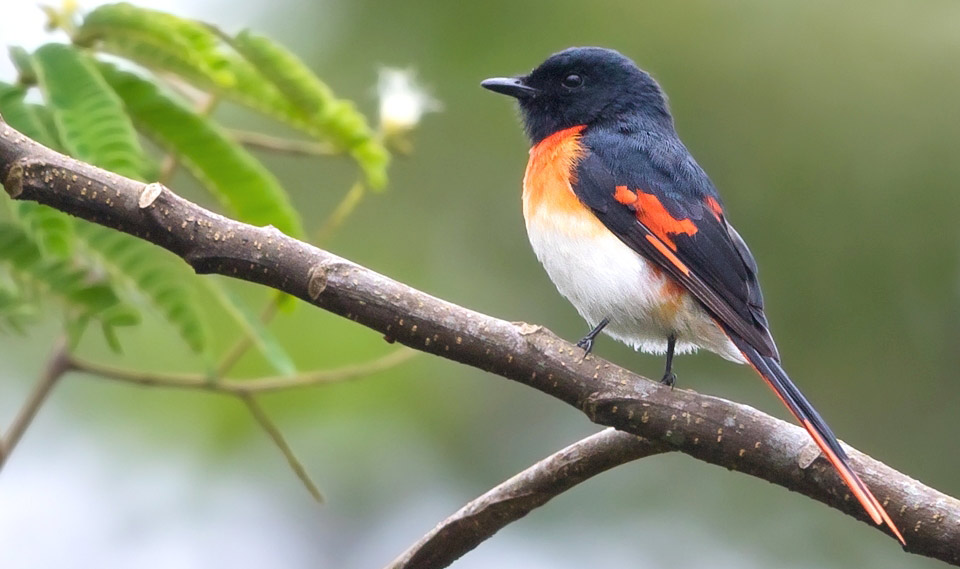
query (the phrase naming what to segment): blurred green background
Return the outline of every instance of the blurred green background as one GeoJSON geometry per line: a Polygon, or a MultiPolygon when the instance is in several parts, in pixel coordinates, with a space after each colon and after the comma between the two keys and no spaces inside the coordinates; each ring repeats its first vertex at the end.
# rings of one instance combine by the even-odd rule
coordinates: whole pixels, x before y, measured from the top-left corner
{"type": "MultiPolygon", "coordinates": [[[[158,0],[135,3],[212,21],[231,32],[249,26],[279,39],[304,58],[340,95],[356,99],[373,116],[376,71],[379,65],[414,66],[446,110],[427,117],[416,134],[414,155],[394,161],[389,192],[370,198],[328,245],[331,251],[440,297],[499,317],[544,324],[568,339],[580,338],[586,326],[553,288],[527,245],[518,201],[527,146],[510,103],[477,87],[485,77],[526,72],[552,52],[574,44],[616,47],[656,76],[669,95],[680,135],[725,197],[727,211],[759,261],[769,316],[787,368],[843,440],[952,496],[960,495],[960,382],[960,265],[960,159],[960,5],[952,1],[769,2],[765,1],[658,3],[625,0],[457,3],[451,2],[158,0]]],[[[516,383],[433,357],[421,356],[393,370],[353,382],[268,396],[265,403],[329,501],[316,506],[239,402],[210,395],[136,388],[73,375],[60,385],[0,476],[0,566],[7,568],[82,566],[371,568],[382,566],[459,506],[549,453],[599,429],[574,410],[516,383]]],[[[508,528],[454,565],[459,568],[700,567],[935,567],[940,563],[902,554],[892,540],[830,509],[767,483],[679,456],[660,456],[621,467],[575,489],[508,528]]],[[[362,361],[390,351],[376,333],[304,306],[270,326],[304,370],[362,361]]],[[[348,162],[261,155],[287,186],[312,230],[349,187],[355,173],[348,162]]],[[[679,359],[680,386],[739,400],[785,418],[778,402],[749,371],[708,354],[679,359]]],[[[20,405],[57,333],[53,321],[25,338],[4,336],[0,345],[0,423],[5,424],[20,405]]],[[[92,334],[81,353],[130,367],[196,371],[203,367],[161,323],[137,328],[125,341],[125,355],[114,357],[92,334]]],[[[37,8],[18,0],[0,26],[0,44],[47,42],[37,8]]],[[[603,338],[596,353],[641,373],[656,376],[663,363],[603,338]]],[[[246,114],[224,104],[217,116],[226,122],[259,129],[246,114]]],[[[251,377],[269,369],[253,355],[242,360],[236,374],[251,377]]],[[[255,303],[266,301],[267,292],[238,283],[236,290],[255,303]]],[[[237,334],[225,318],[216,340],[225,349],[237,334]]],[[[171,185],[190,195],[191,182],[184,175],[171,185]]]]}

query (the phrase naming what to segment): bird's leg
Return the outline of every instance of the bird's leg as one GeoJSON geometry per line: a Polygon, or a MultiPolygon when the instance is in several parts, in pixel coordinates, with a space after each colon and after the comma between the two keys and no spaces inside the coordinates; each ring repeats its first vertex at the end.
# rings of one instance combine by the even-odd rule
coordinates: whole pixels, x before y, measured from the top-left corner
{"type": "Polygon", "coordinates": [[[592,329],[588,334],[578,341],[576,345],[584,350],[583,359],[592,351],[594,340],[599,333],[609,324],[609,318],[604,317],[597,326],[592,329]]]}
{"type": "Polygon", "coordinates": [[[677,378],[676,374],[672,372],[672,364],[676,341],[676,336],[671,334],[668,338],[665,372],[660,382],[662,384],[667,385],[673,388],[676,382],[677,378]]]}

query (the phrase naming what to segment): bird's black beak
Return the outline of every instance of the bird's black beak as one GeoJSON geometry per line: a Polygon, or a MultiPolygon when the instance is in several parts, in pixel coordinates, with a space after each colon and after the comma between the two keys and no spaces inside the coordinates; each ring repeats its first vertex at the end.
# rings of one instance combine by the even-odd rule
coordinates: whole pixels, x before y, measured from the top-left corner
{"type": "Polygon", "coordinates": [[[481,86],[494,92],[514,97],[518,99],[524,99],[536,96],[540,91],[524,83],[524,78],[520,78],[493,78],[487,79],[481,82],[481,86]]]}

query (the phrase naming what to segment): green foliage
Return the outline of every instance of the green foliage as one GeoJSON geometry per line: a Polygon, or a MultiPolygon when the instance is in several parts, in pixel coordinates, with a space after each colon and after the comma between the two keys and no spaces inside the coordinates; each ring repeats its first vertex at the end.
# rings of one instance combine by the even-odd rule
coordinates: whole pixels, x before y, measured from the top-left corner
{"type": "Polygon", "coordinates": [[[36,243],[19,227],[11,223],[0,223],[0,260],[4,261],[14,277],[25,285],[20,289],[48,294],[60,300],[66,308],[67,325],[72,341],[76,342],[89,321],[99,319],[105,335],[112,347],[120,349],[116,340],[115,327],[133,325],[139,321],[138,313],[134,308],[122,302],[110,283],[90,270],[79,267],[67,260],[47,257],[36,243]]]}
{"type": "Polygon", "coordinates": [[[176,328],[184,341],[195,352],[204,352],[209,344],[208,333],[202,318],[203,311],[198,298],[197,281],[183,263],[157,247],[126,234],[84,222],[78,222],[76,229],[86,254],[102,268],[122,293],[133,294],[132,300],[138,300],[138,296],[147,298],[167,321],[176,328]]]}
{"type": "Polygon", "coordinates": [[[18,288],[12,283],[0,283],[0,332],[12,331],[21,334],[25,334],[25,326],[36,317],[36,307],[25,299],[18,288]]]}
{"type": "Polygon", "coordinates": [[[70,46],[59,44],[47,44],[36,51],[33,57],[39,81],[66,151],[74,157],[131,178],[143,179],[147,170],[147,163],[135,131],[121,101],[102,77],[93,62],[84,54],[70,46]]]}
{"type": "Polygon", "coordinates": [[[100,6],[86,17],[73,38],[78,45],[93,46],[100,50],[127,58],[155,71],[172,72],[201,89],[210,91],[225,99],[241,104],[300,130],[320,140],[331,142],[354,158],[362,169],[370,186],[377,189],[385,186],[389,153],[373,133],[364,117],[350,102],[336,99],[331,90],[288,50],[263,37],[244,32],[224,43],[221,34],[205,24],[164,13],[122,3],[100,6]]]}
{"type": "Polygon", "coordinates": [[[47,106],[40,104],[27,104],[28,108],[35,118],[43,132],[45,137],[49,137],[49,140],[45,139],[44,144],[63,153],[63,144],[56,124],[51,111],[47,106]]]}
{"type": "Polygon", "coordinates": [[[302,225],[297,213],[279,182],[263,165],[232,139],[208,117],[202,116],[163,92],[151,82],[131,73],[120,71],[110,64],[102,64],[100,68],[105,78],[124,102],[131,117],[143,133],[166,148],[225,206],[240,219],[256,225],[271,224],[293,237],[304,237],[302,225]]]}
{"type": "Polygon", "coordinates": [[[33,65],[32,59],[29,53],[25,48],[18,46],[11,46],[8,50],[10,58],[20,77],[20,83],[25,84],[35,83],[37,80],[36,71],[33,65]]]}
{"type": "MultiPolygon", "coordinates": [[[[63,145],[78,157],[106,168],[140,178],[143,169],[134,165],[146,163],[123,104],[86,57],[69,47],[50,44],[39,49],[36,55],[38,74],[54,111],[23,103],[23,88],[0,84],[0,110],[11,125],[44,144],[58,147],[61,135],[49,132],[50,126],[62,130],[63,145]],[[92,130],[91,121],[81,115],[87,111],[98,118],[98,128],[92,130]],[[72,94],[64,77],[76,78],[76,92],[72,94]],[[83,94],[87,94],[87,100],[77,100],[83,94]]],[[[132,296],[131,301],[147,298],[177,330],[191,349],[200,353],[209,345],[195,291],[195,282],[180,262],[170,259],[159,249],[130,236],[71,219],[62,213],[37,203],[19,202],[14,205],[15,218],[44,255],[64,259],[72,256],[78,232],[85,248],[79,264],[101,267],[113,282],[119,295],[132,296]]],[[[108,340],[116,344],[111,325],[105,329],[108,340]]]]}
{"type": "Polygon", "coordinates": [[[212,30],[190,21],[166,15],[160,18],[153,18],[154,11],[123,4],[103,5],[90,14],[80,28],[74,40],[81,45],[92,42],[98,50],[126,58],[156,72],[174,73],[200,89],[212,92],[223,98],[240,104],[303,130],[308,130],[307,120],[283,96],[275,87],[261,76],[256,69],[236,54],[222,51],[216,47],[220,40],[212,30]],[[202,49],[192,49],[184,46],[185,41],[177,37],[187,28],[190,35],[205,35],[202,49]],[[115,25],[93,25],[97,20],[97,13],[115,25]],[[128,19],[138,23],[127,28],[123,22],[128,19]]]}
{"type": "MultiPolygon", "coordinates": [[[[331,89],[316,77],[302,61],[289,51],[267,38],[253,33],[248,30],[244,30],[231,40],[231,45],[243,56],[294,105],[309,116],[323,115],[338,103],[331,89]]],[[[363,138],[367,133],[359,133],[363,138]]]]}
{"type": "MultiPolygon", "coordinates": [[[[122,101],[107,83],[89,58],[72,47],[48,43],[35,53],[39,77],[65,148],[75,157],[128,176],[143,179],[146,169],[146,160],[135,131],[122,101]]],[[[206,332],[202,323],[200,306],[192,290],[194,285],[179,263],[173,263],[158,249],[131,236],[78,222],[76,226],[88,250],[123,290],[135,290],[150,301],[178,331],[190,348],[199,352],[207,346],[206,332]]],[[[46,224],[41,229],[51,229],[46,224]]]]}
{"type": "Polygon", "coordinates": [[[244,30],[231,41],[234,48],[242,55],[296,107],[305,115],[313,128],[342,148],[348,149],[364,170],[370,185],[375,188],[382,188],[386,182],[386,168],[390,155],[375,138],[364,116],[356,110],[352,103],[335,98],[331,89],[318,78],[303,62],[287,49],[267,38],[244,30]]]}
{"type": "Polygon", "coordinates": [[[72,255],[76,238],[74,234],[74,225],[69,216],[50,207],[32,202],[17,202],[14,206],[15,217],[21,224],[23,229],[28,232],[33,240],[37,243],[44,254],[53,257],[64,259],[68,258],[72,255]]]}
{"type": "MultiPolygon", "coordinates": [[[[118,55],[159,73],[171,73],[216,98],[236,102],[299,130],[351,156],[361,168],[370,187],[384,187],[389,154],[364,117],[351,102],[340,99],[298,57],[275,42],[247,31],[233,38],[204,23],[124,3],[100,5],[75,26],[76,16],[49,9],[53,25],[68,28],[73,45],[47,44],[32,53],[12,46],[9,54],[19,74],[19,84],[0,83],[0,112],[9,124],[40,143],[84,161],[135,179],[148,180],[157,168],[140,143],[140,134],[150,139],[186,168],[232,215],[255,225],[270,225],[301,239],[306,235],[299,214],[275,176],[213,120],[161,86],[155,75],[133,73],[94,59],[97,52],[118,55]],[[39,87],[44,103],[28,103],[25,97],[31,87],[39,87]]],[[[121,233],[99,228],[36,203],[18,202],[10,205],[11,219],[0,228],[0,329],[19,330],[48,294],[60,297],[69,309],[65,327],[75,339],[92,319],[102,322],[108,342],[117,347],[115,327],[136,322],[138,313],[127,305],[150,303],[195,352],[206,352],[210,344],[197,280],[181,262],[157,248],[121,233]]],[[[292,359],[252,311],[223,288],[211,284],[213,294],[277,372],[287,375],[296,371],[292,359]]]]}
{"type": "Polygon", "coordinates": [[[24,99],[27,91],[25,87],[12,85],[0,81],[0,112],[6,122],[27,136],[45,145],[55,147],[57,141],[38,111],[36,106],[26,103],[24,99]]]}
{"type": "Polygon", "coordinates": [[[193,80],[202,78],[221,88],[230,88],[235,81],[227,60],[220,47],[220,41],[210,28],[199,22],[178,17],[164,12],[137,7],[127,3],[117,3],[100,6],[87,15],[73,37],[76,44],[87,46],[94,45],[104,51],[124,56],[152,67],[169,70],[193,80]]]}
{"type": "MultiPolygon", "coordinates": [[[[234,38],[206,24],[123,3],[101,6],[83,19],[75,1],[41,7],[48,17],[48,29],[65,31],[70,44],[48,44],[31,53],[14,46],[9,54],[18,74],[0,85],[0,111],[8,124],[41,144],[83,161],[136,180],[153,181],[160,157],[166,166],[158,181],[165,184],[180,165],[200,184],[186,184],[187,196],[199,186],[211,194],[229,215],[257,225],[271,225],[296,238],[306,237],[300,215],[276,177],[211,115],[220,101],[237,102],[321,141],[282,141],[269,136],[241,138],[245,143],[276,151],[317,154],[338,154],[357,163],[363,176],[326,218],[323,227],[326,236],[350,214],[368,188],[384,188],[389,156],[380,136],[351,102],[340,98],[292,53],[264,37],[245,32],[234,38]],[[118,55],[127,62],[107,63],[102,54],[118,55]]],[[[164,349],[149,349],[118,367],[106,367],[77,354],[73,367],[106,377],[135,379],[142,368],[161,367],[145,384],[208,388],[240,396],[316,498],[319,494],[277,429],[251,394],[260,388],[253,382],[248,393],[226,378],[240,358],[255,350],[275,373],[289,378],[290,384],[313,384],[325,376],[298,375],[295,361],[267,325],[274,314],[297,303],[294,297],[273,293],[264,311],[236,295],[224,279],[196,277],[182,259],[130,235],[78,220],[38,203],[13,201],[0,206],[0,333],[23,333],[27,325],[51,314],[63,315],[61,328],[70,340],[65,353],[60,345],[51,362],[70,361],[84,332],[92,325],[101,326],[107,344],[119,351],[118,327],[138,324],[141,312],[170,325],[164,336],[179,335],[208,373],[176,376],[165,373],[173,357],[164,349]],[[211,343],[233,346],[215,363],[211,343]],[[215,336],[208,331],[217,324],[224,333],[215,336]]],[[[311,354],[328,366],[355,359],[350,340],[311,344],[311,354]],[[335,345],[331,354],[315,352],[335,345]]],[[[68,176],[54,176],[69,189],[96,200],[107,188],[68,176]]],[[[220,429],[236,437],[237,428],[220,429]]]]}

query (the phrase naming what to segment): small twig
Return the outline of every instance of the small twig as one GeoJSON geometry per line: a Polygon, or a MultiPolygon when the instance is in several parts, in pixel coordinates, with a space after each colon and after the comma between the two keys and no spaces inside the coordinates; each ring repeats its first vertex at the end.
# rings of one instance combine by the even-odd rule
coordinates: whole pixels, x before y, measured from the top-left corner
{"type": "Polygon", "coordinates": [[[291,468],[317,502],[324,503],[324,497],[317,486],[310,477],[303,465],[299,460],[279,430],[272,422],[258,402],[248,392],[237,395],[246,405],[255,419],[281,451],[291,468]]]}
{"type": "Polygon", "coordinates": [[[292,376],[278,376],[247,380],[236,379],[216,381],[211,381],[208,376],[201,374],[186,374],[154,373],[118,368],[75,358],[71,359],[71,369],[97,377],[144,386],[190,389],[236,395],[256,394],[274,391],[314,386],[320,384],[349,380],[362,377],[391,368],[413,357],[417,352],[408,348],[402,348],[372,361],[332,369],[307,372],[292,376]]]}
{"type": "Polygon", "coordinates": [[[331,213],[322,224],[316,235],[316,241],[321,244],[325,243],[333,234],[353,212],[360,203],[366,192],[366,186],[361,182],[357,180],[351,187],[331,213]]]}
{"type": "Polygon", "coordinates": [[[276,152],[313,156],[333,156],[343,154],[339,149],[327,143],[305,140],[283,138],[256,132],[234,129],[229,129],[228,134],[236,141],[245,146],[276,152]]]}
{"type": "Polygon", "coordinates": [[[22,407],[0,442],[0,470],[3,467],[13,450],[36,415],[57,382],[71,367],[67,344],[65,339],[60,339],[56,344],[39,379],[22,407]]]}
{"type": "Polygon", "coordinates": [[[63,371],[73,370],[97,377],[144,386],[164,387],[199,390],[232,395],[242,400],[258,423],[267,433],[283,454],[295,474],[318,502],[323,502],[323,496],[279,430],[272,422],[254,398],[255,394],[305,387],[363,377],[396,366],[419,353],[408,348],[401,348],[382,357],[368,362],[327,370],[322,370],[304,373],[292,377],[286,376],[268,377],[250,380],[227,380],[213,381],[207,376],[196,374],[176,374],[144,372],[113,367],[86,361],[65,355],[63,371]]]}
{"type": "Polygon", "coordinates": [[[302,373],[292,377],[286,376],[280,376],[251,380],[231,380],[228,384],[231,389],[236,392],[253,393],[261,393],[305,387],[328,383],[339,382],[360,378],[392,368],[416,356],[420,352],[404,347],[379,358],[366,362],[333,369],[302,373]]]}
{"type": "Polygon", "coordinates": [[[670,450],[664,444],[609,428],[573,444],[542,460],[470,502],[437,526],[388,565],[386,569],[438,569],[446,567],[506,526],[570,488],[620,464],[670,450]]]}

